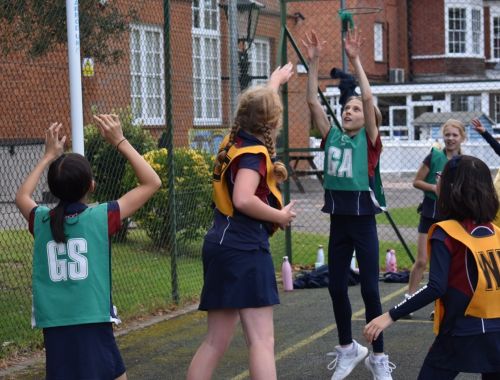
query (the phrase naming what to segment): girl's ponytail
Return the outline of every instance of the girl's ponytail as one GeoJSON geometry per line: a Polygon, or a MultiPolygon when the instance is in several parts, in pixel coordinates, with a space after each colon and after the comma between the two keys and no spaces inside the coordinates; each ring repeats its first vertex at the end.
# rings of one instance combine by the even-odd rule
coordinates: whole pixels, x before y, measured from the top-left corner
{"type": "Polygon", "coordinates": [[[65,206],[66,202],[60,201],[56,207],[51,211],[50,218],[50,225],[53,238],[57,243],[66,243],[66,238],[64,230],[65,206]]]}

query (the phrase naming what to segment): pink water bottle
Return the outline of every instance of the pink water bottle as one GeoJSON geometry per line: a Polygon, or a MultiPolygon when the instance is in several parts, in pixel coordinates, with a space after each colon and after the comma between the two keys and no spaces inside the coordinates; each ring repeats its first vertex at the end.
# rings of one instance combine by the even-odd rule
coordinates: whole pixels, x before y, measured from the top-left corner
{"type": "Polygon", "coordinates": [[[397,261],[395,251],[394,249],[388,249],[386,255],[386,272],[397,272],[397,261]]]}
{"type": "Polygon", "coordinates": [[[284,256],[283,258],[282,269],[282,275],[283,287],[284,291],[291,291],[293,290],[292,269],[292,268],[289,261],[288,260],[288,256],[284,256]]]}

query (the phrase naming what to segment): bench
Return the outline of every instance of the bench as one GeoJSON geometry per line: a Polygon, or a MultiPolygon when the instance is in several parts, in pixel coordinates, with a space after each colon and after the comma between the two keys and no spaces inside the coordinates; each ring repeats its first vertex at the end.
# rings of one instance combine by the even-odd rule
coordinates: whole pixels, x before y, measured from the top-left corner
{"type": "Polygon", "coordinates": [[[289,174],[296,184],[298,188],[301,193],[305,193],[305,190],[299,178],[300,177],[309,176],[314,175],[323,185],[323,170],[318,169],[314,161],[314,156],[310,155],[290,155],[289,158],[290,173],[289,174]],[[304,162],[307,163],[307,168],[299,167],[300,162],[304,162]]]}

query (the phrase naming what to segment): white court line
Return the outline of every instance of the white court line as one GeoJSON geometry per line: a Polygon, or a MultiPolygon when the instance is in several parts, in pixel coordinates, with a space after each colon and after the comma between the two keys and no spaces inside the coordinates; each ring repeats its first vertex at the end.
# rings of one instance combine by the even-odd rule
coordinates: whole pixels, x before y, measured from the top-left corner
{"type": "MultiPolygon", "coordinates": [[[[275,360],[277,361],[282,359],[286,357],[295,352],[301,348],[317,340],[332,331],[336,328],[336,324],[333,324],[326,327],[314,334],[290,347],[285,350],[280,352],[275,355],[275,360]]],[[[381,299],[381,304],[391,300],[407,291],[407,285],[389,294],[381,299]]],[[[232,378],[231,380],[241,380],[249,377],[249,370],[245,370],[245,371],[232,378]]],[[[365,314],[365,309],[363,308],[352,314],[352,319],[357,318],[365,314]]]]}

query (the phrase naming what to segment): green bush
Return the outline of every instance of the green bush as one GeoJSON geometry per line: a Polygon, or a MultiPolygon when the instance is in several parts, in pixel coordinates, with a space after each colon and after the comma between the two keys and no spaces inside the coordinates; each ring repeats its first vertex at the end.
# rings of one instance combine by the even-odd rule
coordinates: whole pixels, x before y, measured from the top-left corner
{"type": "MultiPolygon", "coordinates": [[[[127,160],[112,146],[105,141],[100,134],[98,128],[93,125],[88,125],[85,129],[85,154],[91,165],[96,183],[96,188],[92,196],[93,200],[97,202],[102,202],[117,199],[126,192],[131,189],[131,186],[123,181],[127,160]]],[[[155,141],[148,130],[143,129],[141,125],[134,124],[132,115],[130,110],[119,110],[118,115],[121,122],[124,135],[140,154],[142,154],[155,148],[155,141]]],[[[126,234],[128,223],[124,223],[124,228],[115,238],[120,241],[123,240],[126,234]]]]}
{"type": "MultiPolygon", "coordinates": [[[[158,174],[162,180],[162,186],[149,202],[137,212],[134,218],[152,240],[157,248],[168,250],[172,246],[170,229],[175,227],[177,242],[197,240],[204,234],[212,219],[212,212],[210,207],[212,191],[210,163],[213,158],[195,150],[187,148],[174,148],[174,170],[175,176],[174,180],[175,198],[175,221],[168,208],[169,187],[168,174],[167,149],[163,148],[147,152],[144,157],[158,174]]],[[[128,164],[124,180],[127,186],[135,186],[138,182],[131,168],[128,164]]]]}

